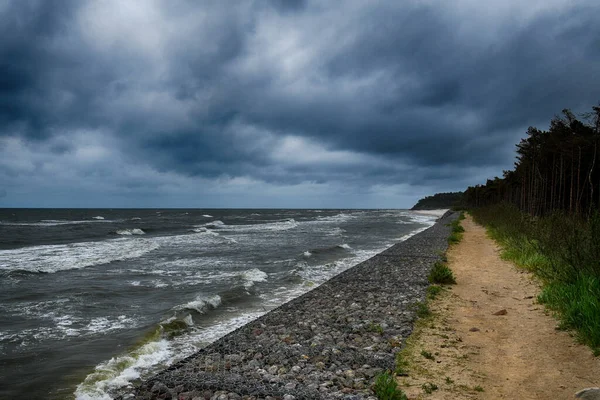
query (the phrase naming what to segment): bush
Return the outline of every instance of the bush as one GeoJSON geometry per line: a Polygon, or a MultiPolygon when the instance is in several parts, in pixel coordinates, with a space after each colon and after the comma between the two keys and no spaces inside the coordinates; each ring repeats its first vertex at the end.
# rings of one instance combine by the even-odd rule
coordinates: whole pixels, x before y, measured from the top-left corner
{"type": "Polygon", "coordinates": [[[428,277],[430,283],[443,284],[455,284],[456,280],[452,271],[447,265],[439,261],[437,261],[434,265],[428,277]]]}

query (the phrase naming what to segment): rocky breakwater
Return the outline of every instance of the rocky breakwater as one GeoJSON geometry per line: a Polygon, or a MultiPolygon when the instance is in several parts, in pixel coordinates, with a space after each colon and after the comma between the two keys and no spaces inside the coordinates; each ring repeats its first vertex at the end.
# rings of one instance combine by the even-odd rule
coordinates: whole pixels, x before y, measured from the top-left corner
{"type": "Polygon", "coordinates": [[[189,400],[212,399],[375,399],[371,387],[376,376],[384,370],[394,369],[395,355],[411,332],[415,318],[415,304],[424,300],[430,268],[446,249],[450,228],[446,225],[456,218],[457,214],[448,212],[430,228],[349,269],[309,292],[283,305],[220,339],[193,355],[177,363],[143,383],[133,391],[136,399],[168,399],[189,400]]]}

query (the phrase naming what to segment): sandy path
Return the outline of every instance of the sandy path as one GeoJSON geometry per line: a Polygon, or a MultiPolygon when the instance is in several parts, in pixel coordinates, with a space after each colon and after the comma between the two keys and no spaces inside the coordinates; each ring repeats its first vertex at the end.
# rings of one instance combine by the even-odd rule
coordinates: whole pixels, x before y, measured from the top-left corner
{"type": "Polygon", "coordinates": [[[410,398],[448,399],[572,399],[575,392],[583,388],[600,385],[600,358],[595,358],[589,348],[577,344],[571,334],[556,330],[557,321],[544,312],[544,308],[535,301],[539,289],[527,273],[520,272],[510,263],[500,259],[497,245],[487,237],[483,228],[468,218],[461,223],[466,231],[462,242],[448,250],[449,265],[455,273],[458,283],[430,304],[436,316],[421,326],[413,343],[409,346],[407,358],[412,362],[410,377],[398,379],[410,398]],[[438,389],[427,395],[421,385],[437,384],[438,389]],[[421,350],[433,353],[435,361],[422,356],[421,350]],[[506,310],[506,315],[493,315],[502,310],[506,310]]]}

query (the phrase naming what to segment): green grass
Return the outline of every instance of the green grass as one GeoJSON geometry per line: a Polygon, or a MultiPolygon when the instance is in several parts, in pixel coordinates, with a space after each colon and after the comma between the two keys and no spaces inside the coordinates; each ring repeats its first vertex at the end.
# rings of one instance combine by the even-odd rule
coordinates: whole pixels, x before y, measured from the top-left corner
{"type": "Polygon", "coordinates": [[[425,358],[431,360],[435,360],[435,358],[432,353],[424,350],[422,350],[420,354],[425,358]]]}
{"type": "Polygon", "coordinates": [[[461,221],[465,219],[464,213],[462,211],[459,218],[447,225],[452,228],[451,233],[448,238],[448,242],[450,245],[459,243],[462,240],[464,232],[464,228],[460,225],[461,221]]]}
{"type": "Polygon", "coordinates": [[[539,302],[545,305],[556,313],[560,321],[560,327],[564,329],[573,329],[577,331],[577,336],[580,341],[590,346],[596,355],[600,355],[600,278],[584,275],[579,277],[576,281],[571,283],[557,282],[553,282],[546,284],[538,298],[539,302]]]}
{"type": "Polygon", "coordinates": [[[588,220],[559,213],[539,218],[534,218],[522,213],[515,207],[503,203],[493,206],[472,210],[471,213],[477,222],[487,227],[489,235],[502,246],[501,257],[514,263],[532,272],[540,278],[543,288],[538,300],[555,313],[560,322],[561,328],[575,330],[579,341],[591,347],[596,355],[600,355],[600,214],[596,213],[588,220]]]}
{"type": "Polygon", "coordinates": [[[479,385],[478,385],[474,387],[474,390],[478,392],[484,392],[484,388],[479,385]]]}
{"type": "Polygon", "coordinates": [[[430,283],[443,284],[455,284],[456,280],[452,271],[444,262],[436,261],[428,277],[430,283]]]}
{"type": "Polygon", "coordinates": [[[388,372],[386,372],[377,376],[374,384],[372,389],[379,400],[407,400],[407,398],[403,391],[399,389],[394,377],[388,372]]]}

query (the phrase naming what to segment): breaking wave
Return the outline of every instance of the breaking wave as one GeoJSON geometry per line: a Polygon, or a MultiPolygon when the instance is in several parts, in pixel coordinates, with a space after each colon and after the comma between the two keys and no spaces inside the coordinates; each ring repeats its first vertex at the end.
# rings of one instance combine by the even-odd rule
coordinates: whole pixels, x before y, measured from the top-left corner
{"type": "Polygon", "coordinates": [[[58,245],[36,246],[0,251],[0,271],[21,271],[47,273],[76,269],[105,264],[115,261],[137,258],[159,248],[159,242],[140,239],[130,239],[122,238],[96,242],[85,242],[66,245],[58,245]]]}
{"type": "Polygon", "coordinates": [[[136,228],[132,229],[127,229],[117,230],[115,234],[128,236],[135,235],[144,235],[145,233],[142,229],[136,228]]]}

